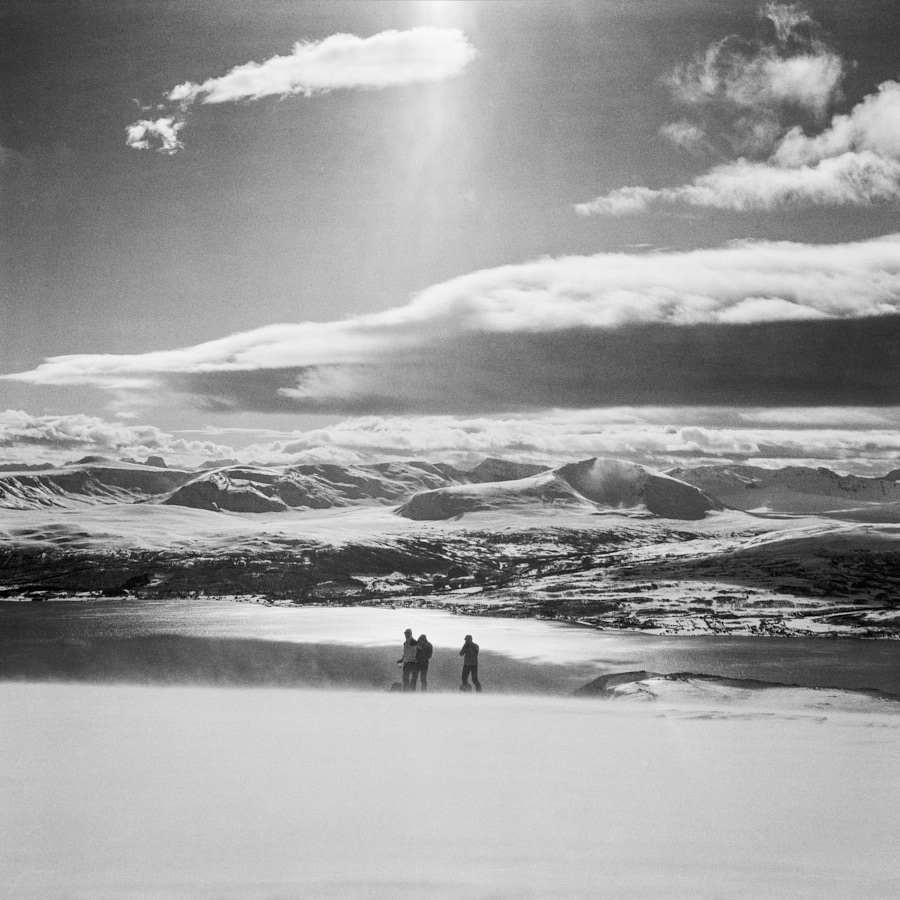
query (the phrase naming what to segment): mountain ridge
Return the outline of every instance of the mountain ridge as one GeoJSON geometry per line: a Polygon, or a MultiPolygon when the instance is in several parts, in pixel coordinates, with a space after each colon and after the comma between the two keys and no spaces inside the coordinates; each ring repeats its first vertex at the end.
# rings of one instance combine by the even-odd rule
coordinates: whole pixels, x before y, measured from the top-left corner
{"type": "Polygon", "coordinates": [[[642,465],[604,458],[591,458],[512,481],[453,486],[415,494],[397,510],[398,514],[415,520],[446,519],[473,512],[560,504],[594,510],[620,510],[678,519],[701,519],[709,512],[723,509],[722,504],[696,487],[642,465]]]}

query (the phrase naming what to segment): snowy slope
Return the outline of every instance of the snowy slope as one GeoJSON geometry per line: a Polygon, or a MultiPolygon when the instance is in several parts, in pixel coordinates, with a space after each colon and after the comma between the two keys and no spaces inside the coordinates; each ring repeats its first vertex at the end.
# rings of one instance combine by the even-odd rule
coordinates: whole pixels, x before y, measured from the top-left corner
{"type": "Polygon", "coordinates": [[[837,688],[813,688],[748,679],[729,678],[713,675],[682,672],[665,674],[639,670],[601,675],[575,691],[575,695],[617,700],[660,702],[682,705],[709,705],[721,709],[750,708],[760,712],[815,710],[886,712],[900,715],[900,705],[897,698],[875,690],[844,690],[837,688]]]}
{"type": "Polygon", "coordinates": [[[0,754],[8,762],[0,787],[0,820],[4,842],[0,875],[18,900],[127,898],[149,900],[298,898],[390,900],[587,900],[730,900],[764,898],[888,900],[900,894],[897,859],[899,781],[897,715],[830,711],[748,715],[743,709],[595,703],[583,699],[357,692],[6,683],[0,686],[0,754]]]}
{"type": "Polygon", "coordinates": [[[194,478],[165,499],[163,503],[200,509],[239,512],[279,512],[291,509],[325,509],[368,503],[393,504],[418,491],[455,483],[465,475],[449,467],[413,462],[377,464],[368,466],[308,465],[289,467],[234,466],[204,473],[194,478]]]}
{"type": "Polygon", "coordinates": [[[467,473],[467,480],[473,483],[479,483],[517,480],[547,471],[550,467],[544,465],[519,463],[488,457],[467,473]]]}
{"type": "Polygon", "coordinates": [[[595,458],[567,465],[514,481],[455,486],[424,492],[414,496],[397,511],[402,515],[415,520],[445,519],[471,512],[508,509],[538,509],[543,506],[562,505],[586,509],[631,511],[669,518],[694,520],[703,518],[709,511],[721,509],[721,504],[696,487],[640,465],[616,460],[595,458]]]}
{"type": "Polygon", "coordinates": [[[819,514],[859,509],[861,519],[867,512],[878,520],[880,509],[889,515],[896,515],[896,507],[884,506],[890,504],[900,505],[900,482],[887,477],[875,478],[839,475],[825,468],[789,467],[774,470],[751,466],[707,466],[690,469],[671,469],[668,474],[691,484],[716,497],[729,507],[752,511],[797,514],[819,514]]]}
{"type": "Polygon", "coordinates": [[[78,508],[100,504],[136,503],[173,491],[193,476],[189,472],[135,463],[101,460],[77,463],[68,466],[37,471],[17,470],[0,473],[0,508],[17,509],[50,508],[78,508]]]}

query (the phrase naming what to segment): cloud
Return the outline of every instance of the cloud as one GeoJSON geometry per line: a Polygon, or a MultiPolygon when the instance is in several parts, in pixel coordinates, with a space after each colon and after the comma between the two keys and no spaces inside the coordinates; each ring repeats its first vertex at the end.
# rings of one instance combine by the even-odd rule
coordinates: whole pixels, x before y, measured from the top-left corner
{"type": "Polygon", "coordinates": [[[772,2],[767,2],[761,11],[761,16],[771,21],[775,29],[777,39],[781,42],[787,42],[798,35],[798,31],[802,25],[814,29],[814,23],[808,12],[798,4],[784,4],[772,2]]]}
{"type": "Polygon", "coordinates": [[[157,150],[167,155],[172,155],[184,146],[178,138],[178,132],[184,127],[184,121],[172,116],[167,116],[154,120],[142,119],[127,128],[126,145],[136,149],[149,149],[152,143],[159,143],[157,150]]]}
{"type": "MultiPolygon", "coordinates": [[[[682,203],[707,208],[748,211],[807,206],[864,206],[900,199],[900,83],[887,80],[846,114],[835,115],[815,133],[808,134],[800,124],[786,125],[773,105],[790,101],[820,115],[837,96],[845,65],[819,38],[803,35],[798,29],[816,26],[801,7],[768,4],[762,12],[775,26],[778,45],[767,47],[754,45],[752,53],[729,37],[671,75],[670,82],[679,100],[702,108],[712,103],[739,113],[719,136],[719,143],[738,149],[745,155],[719,164],[687,184],[672,187],[626,186],[573,206],[580,215],[615,216],[640,212],[657,203],[682,203]]],[[[690,149],[713,148],[710,130],[685,120],[662,126],[661,132],[677,145],[690,149]]]]}
{"type": "Polygon", "coordinates": [[[403,31],[390,30],[365,38],[350,34],[336,34],[319,41],[296,43],[290,55],[273,57],[261,63],[250,62],[234,67],[224,75],[196,83],[189,81],[176,86],[165,97],[174,108],[168,116],[153,121],[141,120],[128,127],[127,145],[137,149],[148,149],[154,137],[161,141],[160,151],[171,155],[182,147],[176,135],[185,123],[184,116],[192,103],[214,104],[261,99],[265,97],[299,95],[307,97],[340,89],[377,89],[440,80],[457,75],[474,59],[476,52],[463,33],[456,29],[423,26],[403,31]]]}
{"type": "Polygon", "coordinates": [[[38,385],[89,385],[116,392],[126,390],[167,402],[181,395],[208,409],[363,414],[514,412],[535,409],[660,404],[808,405],[880,405],[900,400],[900,359],[894,350],[900,339],[900,234],[871,241],[833,245],[748,242],[702,251],[603,254],[546,259],[480,271],[429,287],[404,306],[336,322],[273,325],[193,346],[133,355],[87,354],[53,357],[31,371],[4,376],[8,380],[38,385]]]}
{"type": "Polygon", "coordinates": [[[74,456],[95,455],[127,456],[139,458],[162,454],[181,462],[197,462],[226,455],[227,448],[209,441],[188,441],[176,438],[155,427],[147,425],[127,425],[81,414],[35,416],[20,410],[0,410],[0,451],[3,461],[33,463],[44,462],[59,463],[70,459],[74,456]]]}
{"type": "Polygon", "coordinates": [[[667,190],[678,190],[676,189],[656,189],[640,186],[630,186],[616,189],[605,195],[597,197],[592,200],[576,204],[574,208],[578,214],[583,216],[600,215],[619,215],[644,211],[653,203],[661,199],[670,199],[664,196],[667,190]]]}
{"type": "MultiPolygon", "coordinates": [[[[728,463],[785,464],[794,460],[814,465],[830,464],[839,469],[884,474],[900,462],[900,430],[873,415],[871,423],[854,422],[853,410],[825,411],[826,421],[832,413],[834,421],[821,424],[809,410],[809,427],[767,427],[739,423],[728,408],[670,409],[622,409],[613,410],[551,411],[540,414],[465,418],[448,416],[351,418],[296,434],[289,438],[248,446],[239,451],[240,457],[276,464],[331,462],[351,464],[420,458],[469,468],[489,456],[519,461],[555,464],[597,456],[624,458],[659,467],[728,463]],[[845,428],[838,422],[845,417],[845,428]]],[[[777,424],[778,410],[759,410],[760,418],[771,417],[777,424]]]]}
{"type": "Polygon", "coordinates": [[[669,83],[677,99],[686,104],[709,103],[725,103],[749,109],[792,104],[821,116],[838,95],[845,72],[844,62],[836,53],[821,46],[806,52],[783,55],[783,49],[744,44],[733,38],[727,38],[708,49],[703,55],[676,69],[669,78],[669,83]]]}
{"type": "Polygon", "coordinates": [[[38,416],[15,410],[0,411],[0,462],[60,464],[88,454],[142,459],[161,454],[171,466],[193,467],[222,458],[276,465],[323,463],[351,465],[396,460],[427,459],[470,468],[489,456],[527,462],[554,464],[601,455],[624,458],[659,467],[728,463],[829,465],[840,470],[881,474],[900,465],[900,429],[896,428],[898,410],[832,408],[793,410],[759,409],[738,412],[727,407],[637,408],[624,407],[601,410],[555,410],[528,414],[468,417],[450,416],[371,416],[342,419],[313,429],[282,432],[248,429],[204,429],[205,435],[240,439],[242,446],[235,447],[212,440],[186,440],[150,425],[127,426],[84,415],[38,416]]]}
{"type": "Polygon", "coordinates": [[[196,84],[187,82],[174,88],[168,95],[168,100],[182,102],[201,99],[203,103],[219,103],[295,94],[307,96],[336,89],[374,89],[442,79],[456,75],[475,57],[475,51],[462,32],[455,29],[428,27],[420,27],[405,31],[385,31],[368,38],[361,38],[351,34],[335,34],[321,41],[296,43],[290,55],[273,57],[261,64],[251,62],[235,67],[225,75],[196,84]]]}
{"type": "Polygon", "coordinates": [[[704,131],[701,127],[685,121],[680,121],[661,126],[660,133],[676,146],[691,151],[695,151],[708,149],[709,145],[704,131]]]}
{"type": "Polygon", "coordinates": [[[758,112],[762,109],[793,105],[821,116],[839,95],[846,68],[844,61],[830,46],[823,32],[803,8],[795,4],[766,3],[760,10],[760,17],[771,22],[775,32],[775,42],[761,39],[745,39],[735,34],[724,38],[673,71],[667,80],[676,98],[685,104],[708,104],[741,108],[758,112]]]}
{"type": "Polygon", "coordinates": [[[848,113],[834,116],[828,127],[816,135],[809,136],[797,125],[780,138],[768,159],[759,163],[744,158],[717,166],[685,185],[657,189],[641,186],[622,187],[589,201],[574,205],[580,215],[617,215],[642,211],[657,202],[683,202],[696,206],[744,211],[765,210],[786,206],[828,205],[833,206],[867,206],[877,202],[900,199],[900,82],[890,81],[882,84],[848,113]]]}
{"type": "Polygon", "coordinates": [[[900,82],[888,81],[880,85],[875,93],[868,95],[847,114],[834,116],[828,128],[814,136],[807,136],[800,127],[794,127],[783,137],[773,155],[773,162],[783,166],[796,166],[812,164],[850,152],[869,152],[884,159],[900,160],[900,82]]]}
{"type": "Polygon", "coordinates": [[[868,206],[880,201],[900,199],[900,160],[885,157],[870,151],[861,151],[822,159],[813,165],[783,166],[740,159],[735,162],[717,166],[691,183],[673,188],[652,189],[644,187],[624,187],[594,200],[574,205],[580,215],[617,215],[642,211],[657,202],[682,202],[695,206],[739,211],[766,210],[789,206],[868,206]]]}

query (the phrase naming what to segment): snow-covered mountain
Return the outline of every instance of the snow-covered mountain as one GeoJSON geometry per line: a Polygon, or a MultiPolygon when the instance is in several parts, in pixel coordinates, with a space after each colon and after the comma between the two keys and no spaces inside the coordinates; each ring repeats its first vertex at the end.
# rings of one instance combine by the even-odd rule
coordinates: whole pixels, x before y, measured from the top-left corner
{"type": "MultiPolygon", "coordinates": [[[[522,471],[492,462],[475,471],[415,462],[360,466],[233,466],[190,472],[133,462],[85,461],[51,470],[0,472],[0,597],[43,599],[59,596],[133,593],[149,597],[193,594],[256,596],[291,603],[424,603],[500,614],[550,616],[605,628],[641,628],[663,633],[818,634],[895,637],[900,627],[896,601],[900,587],[896,563],[900,525],[834,521],[861,513],[883,516],[899,503],[870,501],[879,479],[841,479],[829,473],[811,473],[824,484],[859,485],[857,507],[823,516],[759,515],[724,508],[712,495],[682,479],[618,460],[590,459],[504,481],[496,477],[522,471]]],[[[788,474],[761,470],[778,485],[788,474]]],[[[884,483],[885,496],[892,496],[893,483],[884,483]]]]}
{"type": "Polygon", "coordinates": [[[0,508],[17,509],[46,508],[78,508],[101,504],[154,502],[197,509],[245,513],[283,512],[293,509],[325,509],[358,505],[395,505],[403,502],[418,492],[454,485],[520,479],[545,467],[487,459],[468,472],[442,463],[411,462],[350,466],[323,464],[276,466],[228,464],[215,468],[202,467],[195,471],[168,468],[163,460],[153,457],[142,463],[136,460],[111,460],[100,457],[88,457],[57,468],[0,467],[0,508]]]}
{"type": "Polygon", "coordinates": [[[695,486],[643,466],[618,460],[593,458],[511,481],[452,486],[418,493],[408,500],[398,511],[402,516],[417,520],[448,519],[465,513],[490,510],[537,509],[543,506],[561,505],[593,510],[609,509],[639,512],[669,518],[694,520],[703,518],[707,512],[723,508],[718,501],[695,486]]]}
{"type": "Polygon", "coordinates": [[[879,521],[878,511],[886,512],[885,504],[900,503],[900,474],[892,473],[882,478],[839,475],[825,468],[791,467],[772,469],[744,465],[672,469],[667,474],[696,486],[719,500],[728,507],[750,511],[795,514],[822,514],[858,511],[860,519],[874,516],[879,521]]]}
{"type": "Polygon", "coordinates": [[[548,470],[550,466],[536,464],[520,463],[489,457],[484,460],[466,473],[466,478],[469,482],[476,483],[507,481],[522,479],[548,470]]]}
{"type": "Polygon", "coordinates": [[[73,508],[112,504],[155,503],[221,512],[256,513],[320,510],[353,506],[400,506],[400,515],[416,520],[440,520],[479,510],[538,510],[552,507],[588,510],[613,509],[677,519],[702,519],[708,511],[724,507],[772,515],[820,515],[860,522],[900,522],[900,475],[893,473],[881,478],[838,475],[825,468],[790,467],[769,469],[741,464],[672,469],[664,474],[634,463],[608,459],[592,459],[550,468],[489,458],[467,471],[443,463],[411,462],[351,466],[326,464],[279,466],[229,464],[215,469],[187,470],[169,467],[158,457],[144,462],[88,457],[57,468],[0,466],[0,509],[73,508]]]}
{"type": "Polygon", "coordinates": [[[172,492],[194,476],[191,472],[132,462],[114,461],[101,458],[90,458],[62,467],[38,470],[16,469],[0,472],[0,508],[17,509],[56,508],[76,508],[98,505],[142,502],[172,492]]]}
{"type": "Polygon", "coordinates": [[[200,509],[240,512],[281,512],[290,509],[324,509],[368,503],[395,504],[419,491],[457,483],[465,478],[465,474],[447,466],[412,462],[408,463],[388,463],[365,466],[307,465],[278,468],[255,466],[235,466],[204,473],[194,478],[167,497],[163,503],[200,509]]]}

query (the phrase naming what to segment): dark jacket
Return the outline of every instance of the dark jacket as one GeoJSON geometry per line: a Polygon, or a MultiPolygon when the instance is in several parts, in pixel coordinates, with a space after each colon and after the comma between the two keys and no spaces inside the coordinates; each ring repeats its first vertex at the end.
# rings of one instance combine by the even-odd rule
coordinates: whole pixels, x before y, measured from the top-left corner
{"type": "Polygon", "coordinates": [[[431,658],[433,654],[433,645],[427,641],[422,642],[420,641],[418,645],[418,649],[416,655],[416,663],[427,663],[431,658]]]}
{"type": "Polygon", "coordinates": [[[468,666],[477,666],[478,662],[479,645],[473,642],[465,642],[459,653],[460,656],[464,656],[464,664],[468,666]]]}

